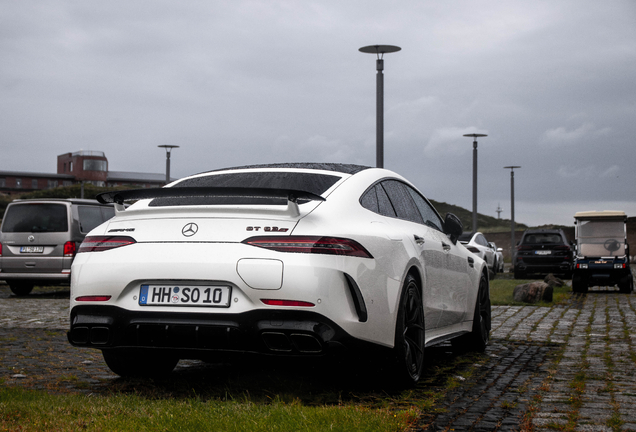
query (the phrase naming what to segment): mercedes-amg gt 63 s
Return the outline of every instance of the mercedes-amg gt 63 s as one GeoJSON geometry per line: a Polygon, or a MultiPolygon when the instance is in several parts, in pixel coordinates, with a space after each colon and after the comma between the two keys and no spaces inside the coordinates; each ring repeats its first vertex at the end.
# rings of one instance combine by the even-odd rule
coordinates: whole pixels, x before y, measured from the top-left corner
{"type": "Polygon", "coordinates": [[[425,347],[449,341],[459,350],[484,350],[489,340],[490,308],[488,272],[485,262],[457,242],[462,230],[461,221],[451,213],[442,218],[427,199],[406,179],[389,170],[342,164],[278,164],[225,169],[189,176],[162,188],[107,192],[97,198],[102,203],[115,203],[115,217],[92,230],[80,246],[72,268],[69,341],[74,346],[100,349],[108,366],[119,375],[155,376],[170,373],[180,359],[212,360],[224,353],[251,353],[282,356],[323,356],[374,351],[374,358],[400,382],[406,385],[416,383],[422,372],[425,347]],[[137,201],[125,208],[124,201],[137,201]]]}

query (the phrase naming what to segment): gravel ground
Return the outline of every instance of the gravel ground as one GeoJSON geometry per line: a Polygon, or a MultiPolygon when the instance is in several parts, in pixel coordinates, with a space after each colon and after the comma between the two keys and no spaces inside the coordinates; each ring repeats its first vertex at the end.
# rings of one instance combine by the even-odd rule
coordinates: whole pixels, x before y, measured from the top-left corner
{"type": "MultiPolygon", "coordinates": [[[[635,372],[636,352],[636,296],[620,294],[615,290],[594,288],[588,295],[575,295],[568,304],[553,307],[517,306],[493,306],[492,343],[487,350],[490,361],[478,367],[473,375],[448,393],[446,400],[438,407],[436,415],[423,416],[413,430],[481,431],[546,430],[601,431],[636,430],[636,381],[635,372]]],[[[19,386],[59,393],[98,393],[116,391],[139,391],[141,384],[120,379],[109,371],[98,351],[74,348],[66,340],[68,308],[68,291],[36,293],[27,298],[18,299],[10,294],[8,287],[0,284],[0,381],[7,386],[19,386]]],[[[209,382],[218,382],[220,374],[225,375],[226,383],[235,370],[230,366],[181,361],[175,372],[181,379],[180,384],[162,385],[160,390],[169,394],[179,385],[191,391],[202,391],[209,382]]]]}

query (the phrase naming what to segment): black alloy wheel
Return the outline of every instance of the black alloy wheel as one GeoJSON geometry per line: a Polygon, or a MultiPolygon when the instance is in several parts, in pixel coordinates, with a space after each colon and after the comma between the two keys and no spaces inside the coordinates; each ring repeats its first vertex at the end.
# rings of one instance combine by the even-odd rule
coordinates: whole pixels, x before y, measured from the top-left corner
{"type": "Polygon", "coordinates": [[[397,366],[396,372],[398,381],[402,384],[409,386],[415,385],[419,380],[423,369],[425,341],[424,310],[419,286],[413,275],[408,275],[405,282],[400,301],[397,319],[395,345],[394,349],[397,366]]]}
{"type": "Polygon", "coordinates": [[[479,290],[475,304],[472,329],[470,333],[464,335],[450,341],[454,351],[459,354],[470,351],[477,352],[484,352],[489,342],[491,326],[491,304],[489,294],[489,285],[488,278],[483,273],[480,280],[479,290]]]}
{"type": "Polygon", "coordinates": [[[489,284],[488,279],[485,274],[481,274],[480,283],[474,311],[472,331],[468,335],[468,347],[469,351],[484,352],[489,342],[491,323],[491,304],[489,294],[489,284]]]}
{"type": "Polygon", "coordinates": [[[486,276],[482,274],[479,288],[478,299],[475,308],[475,313],[473,321],[474,345],[473,350],[480,352],[484,352],[489,341],[491,326],[491,304],[489,294],[489,282],[486,276]]]}

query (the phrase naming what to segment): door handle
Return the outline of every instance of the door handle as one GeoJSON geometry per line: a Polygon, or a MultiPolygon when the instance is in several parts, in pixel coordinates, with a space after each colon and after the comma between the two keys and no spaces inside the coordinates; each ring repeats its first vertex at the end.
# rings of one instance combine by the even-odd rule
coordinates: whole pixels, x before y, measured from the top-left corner
{"type": "Polygon", "coordinates": [[[445,251],[449,251],[451,248],[451,246],[450,245],[445,243],[446,242],[442,242],[442,246],[445,251]]]}
{"type": "Polygon", "coordinates": [[[419,245],[421,245],[425,243],[425,239],[417,235],[414,235],[414,238],[415,242],[419,245]]]}

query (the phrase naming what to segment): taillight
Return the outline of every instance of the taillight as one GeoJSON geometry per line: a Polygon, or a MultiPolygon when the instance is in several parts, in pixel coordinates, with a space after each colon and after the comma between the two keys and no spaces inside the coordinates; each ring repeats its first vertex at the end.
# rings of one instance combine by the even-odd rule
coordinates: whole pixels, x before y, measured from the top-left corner
{"type": "Polygon", "coordinates": [[[136,243],[136,242],[132,237],[124,236],[87,236],[81,244],[77,253],[104,251],[136,243]]]}
{"type": "Polygon", "coordinates": [[[67,241],[64,245],[63,251],[64,257],[72,257],[76,254],[77,250],[76,243],[71,241],[67,241]]]}
{"type": "Polygon", "coordinates": [[[2,243],[0,243],[0,256],[2,256],[2,243]]]}
{"type": "Polygon", "coordinates": [[[110,300],[111,296],[107,295],[93,295],[91,296],[80,296],[75,298],[75,301],[98,302],[101,302],[110,300]]]}
{"type": "Polygon", "coordinates": [[[351,256],[367,258],[373,258],[371,254],[361,245],[354,240],[334,237],[308,236],[257,236],[246,239],[242,243],[277,251],[282,252],[288,252],[337,255],[351,256]]]}
{"type": "Polygon", "coordinates": [[[473,253],[478,254],[480,253],[480,250],[477,248],[473,246],[466,246],[466,247],[469,251],[473,253]]]}
{"type": "Polygon", "coordinates": [[[305,307],[314,307],[315,305],[314,303],[302,301],[294,300],[289,300],[267,299],[260,299],[264,304],[274,306],[282,306],[305,307]]]}

